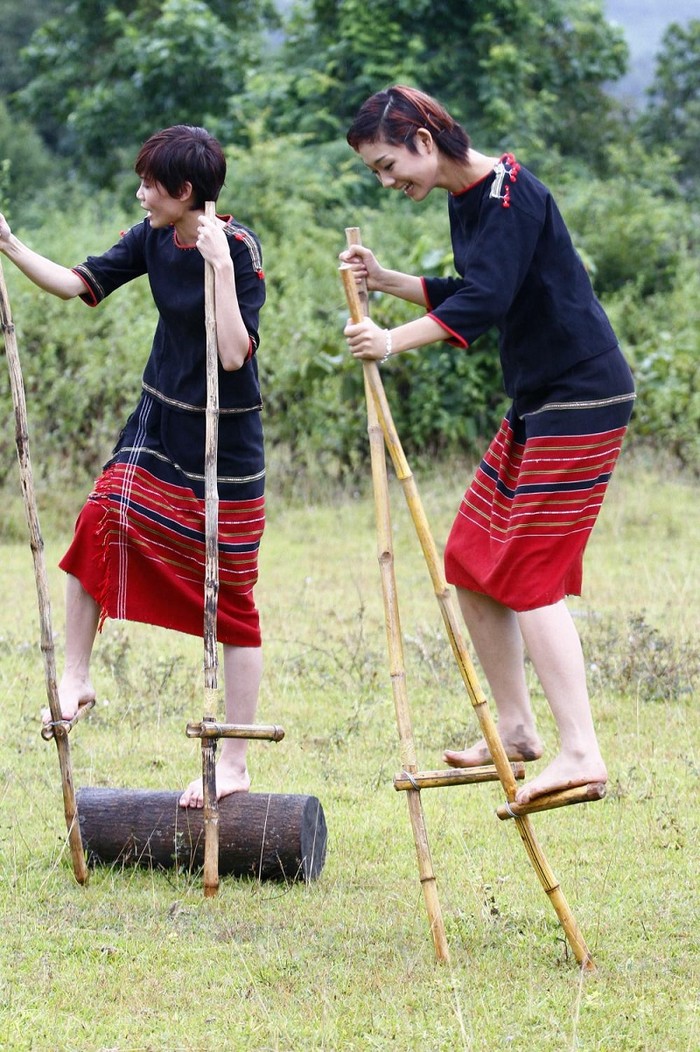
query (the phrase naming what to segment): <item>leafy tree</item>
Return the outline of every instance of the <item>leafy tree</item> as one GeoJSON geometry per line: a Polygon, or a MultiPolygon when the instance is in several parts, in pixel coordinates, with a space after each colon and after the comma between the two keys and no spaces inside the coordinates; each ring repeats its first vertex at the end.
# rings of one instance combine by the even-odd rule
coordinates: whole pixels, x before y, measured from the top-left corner
{"type": "Polygon", "coordinates": [[[22,66],[20,52],[40,24],[59,13],[61,6],[56,0],[24,0],[20,5],[14,0],[0,0],[0,96],[7,96],[26,83],[28,73],[22,66]]]}
{"type": "Polygon", "coordinates": [[[437,96],[464,121],[471,133],[488,142],[490,149],[506,143],[541,148],[550,146],[589,157],[606,142],[613,103],[604,92],[604,83],[623,74],[628,53],[620,30],[606,23],[599,0],[457,0],[300,0],[290,21],[281,57],[288,76],[290,103],[281,115],[282,123],[293,121],[319,138],[337,137],[366,96],[392,82],[410,82],[437,96]]]}
{"type": "Polygon", "coordinates": [[[700,140],[700,18],[689,22],[686,29],[676,23],[669,26],[663,38],[657,61],[655,78],[649,90],[649,101],[647,109],[640,119],[640,129],[643,140],[654,148],[669,146],[675,151],[682,163],[680,178],[697,195],[700,189],[696,174],[698,144],[700,140]]]}
{"type": "Polygon", "coordinates": [[[109,182],[133,155],[135,149],[154,129],[175,123],[205,124],[216,134],[233,138],[239,129],[228,101],[240,93],[248,67],[258,60],[261,28],[268,8],[249,0],[226,3],[206,3],[201,0],[120,0],[116,3],[100,0],[75,0],[60,17],[49,21],[37,31],[25,52],[25,61],[35,74],[18,96],[18,103],[55,150],[73,156],[84,172],[95,181],[109,182]]]}
{"type": "Polygon", "coordinates": [[[3,174],[0,180],[0,209],[9,213],[11,204],[15,198],[36,198],[38,189],[43,188],[55,174],[55,163],[36,132],[31,125],[11,118],[4,103],[0,97],[0,163],[3,167],[3,174]]]}

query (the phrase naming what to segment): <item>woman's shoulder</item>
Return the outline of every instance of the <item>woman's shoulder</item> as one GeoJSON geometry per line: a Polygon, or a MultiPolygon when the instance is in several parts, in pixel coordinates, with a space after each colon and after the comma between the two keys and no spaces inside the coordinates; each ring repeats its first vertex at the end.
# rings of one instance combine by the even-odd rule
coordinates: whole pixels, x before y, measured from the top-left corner
{"type": "Polygon", "coordinates": [[[259,277],[263,278],[262,253],[260,240],[253,230],[239,221],[233,216],[227,216],[225,220],[224,232],[231,241],[239,244],[248,254],[252,267],[259,277]]]}

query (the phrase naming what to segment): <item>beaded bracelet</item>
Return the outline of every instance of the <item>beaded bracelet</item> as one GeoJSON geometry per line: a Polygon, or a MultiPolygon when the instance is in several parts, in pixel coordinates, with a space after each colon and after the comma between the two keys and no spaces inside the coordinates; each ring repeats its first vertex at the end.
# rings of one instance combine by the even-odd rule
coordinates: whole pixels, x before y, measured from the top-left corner
{"type": "Polygon", "coordinates": [[[379,361],[380,365],[384,364],[392,355],[392,337],[391,330],[385,328],[384,332],[385,336],[385,352],[383,356],[379,361]]]}

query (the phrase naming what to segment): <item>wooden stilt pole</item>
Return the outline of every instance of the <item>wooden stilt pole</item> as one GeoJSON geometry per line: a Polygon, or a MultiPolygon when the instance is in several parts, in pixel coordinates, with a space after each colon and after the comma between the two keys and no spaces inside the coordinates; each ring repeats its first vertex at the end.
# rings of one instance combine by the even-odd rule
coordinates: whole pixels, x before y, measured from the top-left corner
{"type": "MultiPolygon", "coordinates": [[[[212,266],[205,261],[205,309],[207,390],[205,456],[205,563],[203,640],[204,644],[204,706],[203,725],[216,723],[218,707],[218,679],[217,618],[219,584],[218,529],[219,506],[217,468],[219,401],[218,372],[218,350],[216,328],[214,273],[212,266]]],[[[201,738],[205,844],[203,879],[205,897],[211,897],[217,894],[219,886],[219,813],[216,788],[215,760],[218,736],[202,734],[201,738]]],[[[215,202],[205,202],[205,215],[215,219],[215,202]]]]}
{"type": "MultiPolygon", "coordinates": [[[[379,561],[384,604],[391,682],[400,743],[401,760],[404,770],[409,776],[419,774],[407,695],[402,635],[394,570],[391,522],[384,442],[367,378],[371,363],[363,363],[364,367],[368,417],[368,429],[375,504],[379,561]]],[[[449,951],[429,845],[419,787],[413,786],[407,792],[407,802],[418,862],[419,876],[434,945],[436,959],[440,962],[449,962],[449,951]]],[[[345,271],[343,276],[349,308],[354,321],[359,321],[368,310],[366,300],[363,307],[352,273],[345,271]]],[[[348,245],[361,243],[358,228],[347,228],[346,233],[348,245]]]]}
{"type": "MultiPolygon", "coordinates": [[[[400,443],[376,362],[364,362],[365,385],[370,390],[386,446],[389,451],[395,471],[401,483],[436,594],[453,652],[466,688],[509,804],[513,805],[517,788],[513,769],[509,761],[479,683],[462,635],[454,605],[444,577],[437,551],[418,492],[416,484],[400,443]]],[[[576,958],[582,969],[593,972],[595,965],[580,930],[557,881],[538,843],[528,816],[513,814],[516,827],[539,879],[555,910],[576,958]]],[[[352,315],[351,295],[356,286],[350,268],[341,268],[341,274],[352,315]]]]}
{"type": "Polygon", "coordinates": [[[3,271],[0,263],[0,318],[4,338],[16,424],[16,441],[21,485],[33,559],[40,620],[41,641],[48,701],[57,749],[61,775],[65,818],[75,879],[81,886],[89,881],[78,818],[68,735],[72,724],[62,719],[57,686],[49,591],[44,555],[44,546],[39,523],[29,446],[25,392],[14,326],[3,271]]]}
{"type": "MultiPolygon", "coordinates": [[[[512,769],[479,683],[461,632],[453,601],[445,580],[435,545],[414,480],[399,440],[379,373],[376,366],[369,371],[369,382],[386,442],[397,476],[401,480],[407,502],[421,545],[457,663],[509,804],[513,806],[517,788],[512,769]]],[[[595,964],[569,906],[536,838],[527,814],[513,814],[515,823],[528,855],[541,883],[555,910],[576,958],[583,970],[595,971],[595,964]]]]}

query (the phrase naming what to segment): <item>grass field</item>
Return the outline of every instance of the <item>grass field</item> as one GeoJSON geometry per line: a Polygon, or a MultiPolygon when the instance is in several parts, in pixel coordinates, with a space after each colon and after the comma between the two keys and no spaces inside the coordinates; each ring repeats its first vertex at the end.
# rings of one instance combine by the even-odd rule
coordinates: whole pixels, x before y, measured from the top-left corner
{"type": "MultiPolygon", "coordinates": [[[[700,520],[693,484],[629,458],[622,465],[589,548],[584,597],[570,603],[584,636],[595,716],[610,773],[609,795],[601,803],[533,816],[533,826],[599,966],[595,976],[582,977],[512,824],[494,818],[502,794],[496,784],[425,791],[422,796],[452,963],[435,964],[405,800],[391,785],[400,764],[386,656],[371,495],[367,487],[321,504],[270,505],[258,594],[264,625],[266,664],[259,719],[285,726],[284,742],[249,746],[254,790],[318,795],[328,823],[328,856],[320,879],[306,886],[226,878],[216,899],[203,899],[199,874],[106,867],[93,871],[87,888],[76,886],[67,853],[55,746],[39,737],[38,713],[46,701],[32,566],[19,499],[9,484],[0,507],[1,548],[0,679],[3,700],[0,748],[0,1048],[11,1050],[169,1050],[290,1050],[461,1049],[483,1052],[693,1052],[699,1047],[698,842],[700,641],[698,637],[700,520]]],[[[93,668],[99,704],[70,737],[76,785],[178,789],[199,771],[199,746],[184,736],[185,723],[202,715],[201,642],[142,626],[110,622],[98,641],[93,668]]],[[[395,552],[413,726],[421,769],[438,768],[444,745],[460,745],[476,731],[401,494],[392,483],[395,552]]],[[[62,575],[55,567],[69,537],[79,498],[67,493],[42,512],[59,665],[63,640],[62,575]]],[[[460,464],[418,483],[436,539],[443,540],[469,469],[460,464]]],[[[556,748],[549,711],[533,683],[534,701],[548,757],[556,748]]]]}

